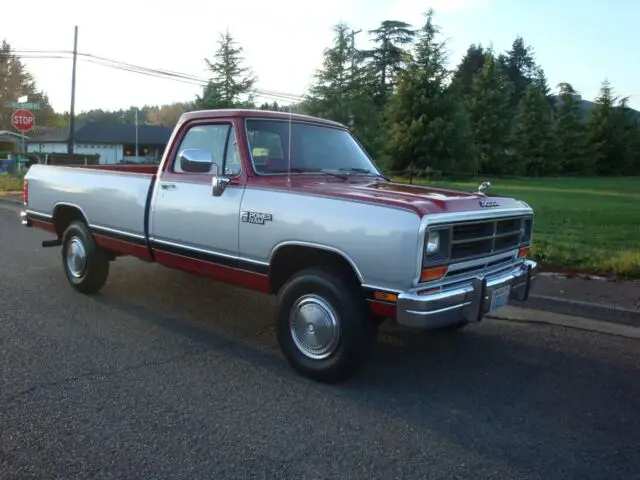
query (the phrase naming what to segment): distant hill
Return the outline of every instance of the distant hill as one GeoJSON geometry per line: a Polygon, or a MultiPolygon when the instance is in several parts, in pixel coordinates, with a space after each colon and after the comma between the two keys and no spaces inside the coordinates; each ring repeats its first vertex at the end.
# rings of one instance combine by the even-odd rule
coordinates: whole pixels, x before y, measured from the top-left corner
{"type": "MultiPolygon", "coordinates": [[[[597,103],[591,101],[582,99],[581,95],[576,94],[572,96],[576,100],[580,102],[582,113],[585,118],[589,116],[595,107],[597,103]]],[[[630,109],[636,120],[636,121],[640,121],[640,111],[630,108],[630,109]]],[[[553,98],[556,103],[560,100],[560,95],[552,95],[551,98],[553,98]]]]}

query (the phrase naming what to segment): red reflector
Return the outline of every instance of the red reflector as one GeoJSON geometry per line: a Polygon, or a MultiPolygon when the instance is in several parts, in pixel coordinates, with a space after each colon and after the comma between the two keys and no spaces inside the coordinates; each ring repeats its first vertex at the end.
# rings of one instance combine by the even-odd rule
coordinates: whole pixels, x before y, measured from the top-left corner
{"type": "Polygon", "coordinates": [[[26,207],[28,204],[28,182],[25,178],[23,185],[23,203],[26,207]]]}

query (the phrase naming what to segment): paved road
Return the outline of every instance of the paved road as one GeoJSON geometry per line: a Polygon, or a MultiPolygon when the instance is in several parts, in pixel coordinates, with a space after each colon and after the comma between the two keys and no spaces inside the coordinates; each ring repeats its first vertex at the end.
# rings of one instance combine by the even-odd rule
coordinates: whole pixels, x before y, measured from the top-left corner
{"type": "Polygon", "coordinates": [[[17,227],[17,212],[0,208],[0,479],[42,478],[314,478],[401,478],[586,479],[637,478],[640,474],[640,346],[637,340],[555,327],[490,320],[453,335],[418,336],[387,332],[381,335],[373,365],[360,377],[344,386],[318,385],[293,374],[278,351],[271,323],[272,299],[131,259],[117,260],[103,294],[91,298],[74,293],[64,279],[57,249],[42,249],[39,245],[47,234],[17,227]]]}

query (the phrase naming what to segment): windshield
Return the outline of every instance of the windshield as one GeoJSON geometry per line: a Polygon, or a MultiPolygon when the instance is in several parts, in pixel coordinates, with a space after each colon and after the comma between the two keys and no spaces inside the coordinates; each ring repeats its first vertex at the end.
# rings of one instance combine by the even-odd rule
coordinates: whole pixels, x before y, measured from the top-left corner
{"type": "MultiPolygon", "coordinates": [[[[299,173],[316,172],[381,175],[379,171],[348,131],[328,126],[291,122],[291,171],[299,173]]],[[[286,173],[288,168],[289,134],[290,123],[285,120],[275,120],[247,119],[246,126],[251,158],[255,171],[260,174],[279,174],[286,173]]]]}

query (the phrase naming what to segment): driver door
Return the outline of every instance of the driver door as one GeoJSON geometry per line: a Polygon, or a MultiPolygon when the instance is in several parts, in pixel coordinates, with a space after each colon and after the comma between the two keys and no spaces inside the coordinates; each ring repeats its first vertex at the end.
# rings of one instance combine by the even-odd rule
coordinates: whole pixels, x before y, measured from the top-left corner
{"type": "Polygon", "coordinates": [[[164,172],[158,180],[154,195],[149,230],[152,246],[156,251],[156,261],[168,266],[210,273],[211,265],[229,265],[230,258],[236,258],[238,254],[238,223],[240,207],[244,186],[242,179],[235,128],[231,122],[195,123],[186,129],[164,172]],[[216,169],[219,175],[229,179],[229,183],[219,197],[212,194],[212,184],[213,174],[216,169]],[[194,163],[185,160],[180,154],[186,151],[197,151],[201,155],[205,155],[213,162],[202,161],[196,168],[194,163]]]}

